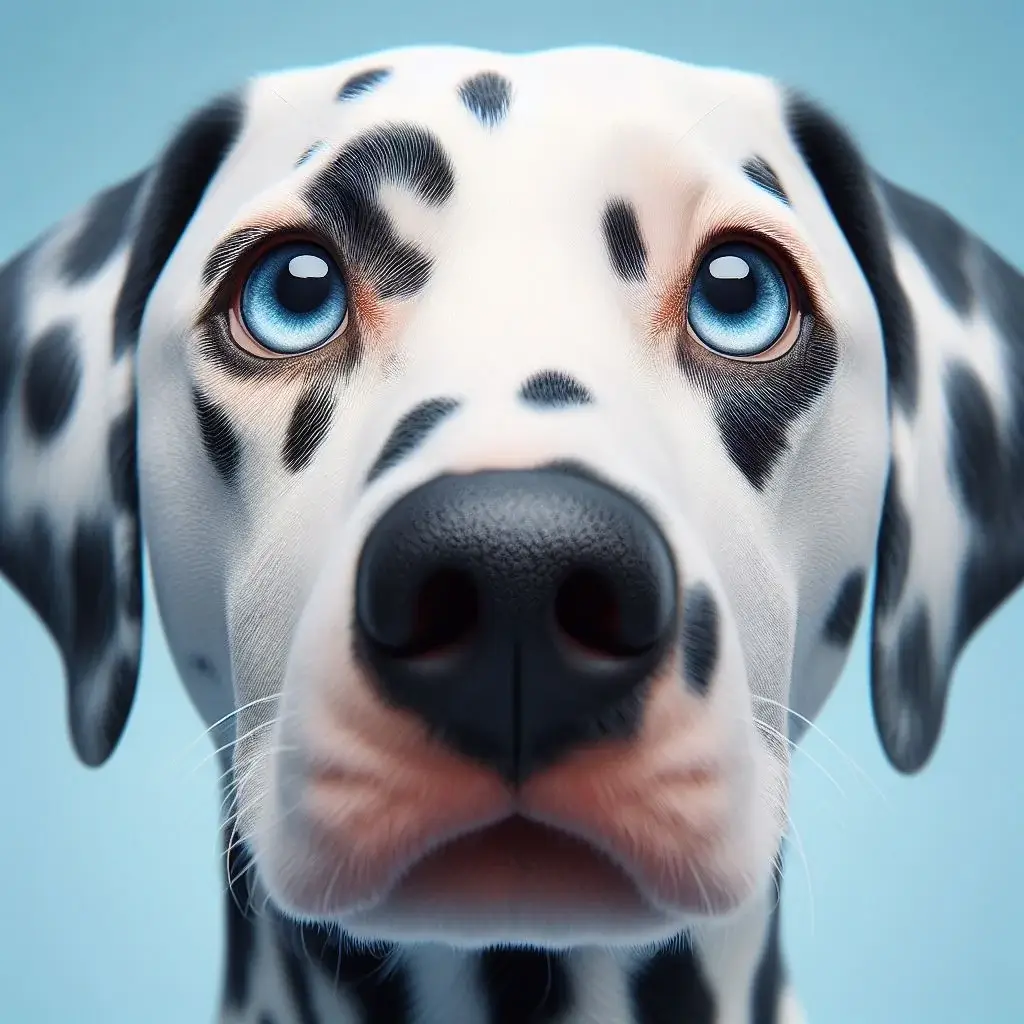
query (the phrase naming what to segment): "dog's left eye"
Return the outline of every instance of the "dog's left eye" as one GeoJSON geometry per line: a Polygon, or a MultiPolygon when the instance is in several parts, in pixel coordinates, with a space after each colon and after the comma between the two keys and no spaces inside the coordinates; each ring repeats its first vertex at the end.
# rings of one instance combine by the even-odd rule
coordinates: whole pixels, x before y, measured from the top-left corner
{"type": "Polygon", "coordinates": [[[250,272],[243,286],[239,304],[239,313],[246,331],[258,345],[276,355],[297,355],[319,348],[334,338],[346,322],[348,310],[346,290],[340,270],[326,250],[310,242],[290,242],[276,247],[264,255],[250,272]]]}
{"type": "Polygon", "coordinates": [[[770,350],[785,333],[791,317],[790,291],[782,271],[766,253],[750,244],[728,243],[716,246],[704,256],[690,292],[687,315],[691,330],[705,346],[723,355],[742,358],[762,355],[770,350]]]}

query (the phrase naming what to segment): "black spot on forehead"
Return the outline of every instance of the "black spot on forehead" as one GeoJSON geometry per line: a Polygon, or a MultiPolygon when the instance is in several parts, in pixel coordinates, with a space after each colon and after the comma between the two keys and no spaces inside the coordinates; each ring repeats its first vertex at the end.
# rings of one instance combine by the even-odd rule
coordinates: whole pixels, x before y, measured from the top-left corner
{"type": "Polygon", "coordinates": [[[760,490],[767,485],[773,468],[789,448],[788,433],[791,425],[812,407],[833,378],[838,362],[838,343],[832,328],[810,313],[805,312],[800,337],[789,352],[775,360],[761,363],[735,361],[693,355],[693,340],[681,335],[677,351],[679,364],[688,377],[706,392],[711,402],[721,437],[731,459],[754,487],[760,490]]]}
{"type": "Polygon", "coordinates": [[[198,391],[193,390],[193,404],[196,412],[202,443],[217,472],[226,483],[230,485],[235,483],[240,465],[242,453],[241,441],[227,413],[221,406],[198,391]]]}
{"type": "Polygon", "coordinates": [[[762,157],[756,156],[746,161],[742,166],[743,173],[750,181],[782,202],[788,205],[790,201],[774,169],[762,157]]]}
{"type": "Polygon", "coordinates": [[[916,331],[910,303],[897,276],[883,214],[875,195],[875,179],[846,130],[814,104],[800,96],[791,95],[787,98],[786,119],[793,141],[819,185],[838,225],[843,232],[872,292],[882,328],[890,390],[896,401],[909,413],[916,407],[919,380],[916,331]]]}
{"type": "Polygon", "coordinates": [[[953,309],[962,316],[968,314],[973,301],[972,288],[966,265],[970,244],[970,235],[946,211],[880,177],[878,181],[886,204],[899,230],[914,249],[926,268],[937,289],[953,309]]]}
{"type": "Polygon", "coordinates": [[[626,199],[616,198],[608,203],[602,219],[602,227],[611,262],[617,274],[626,282],[639,283],[646,279],[647,251],[642,236],[635,208],[626,199]]]}
{"type": "Polygon", "coordinates": [[[506,116],[512,99],[512,87],[507,78],[494,71],[483,71],[463,81],[458,88],[458,95],[464,105],[485,127],[492,128],[498,125],[506,116]]]}
{"type": "Polygon", "coordinates": [[[378,67],[363,70],[354,74],[345,81],[339,90],[337,96],[338,100],[351,100],[371,92],[391,76],[392,70],[386,67],[378,67]]]}
{"type": "Polygon", "coordinates": [[[547,370],[534,374],[523,383],[519,392],[520,401],[539,408],[560,408],[589,405],[593,403],[593,397],[589,390],[573,376],[558,370],[547,370]]]}
{"type": "Polygon", "coordinates": [[[367,475],[366,482],[370,483],[413,453],[439,424],[459,408],[459,400],[447,397],[439,397],[422,402],[407,413],[400,419],[385,442],[373,465],[367,475]]]}
{"type": "Polygon", "coordinates": [[[73,284],[91,277],[104,266],[125,239],[133,205],[146,175],[140,174],[101,193],[93,200],[77,233],[64,252],[61,269],[64,279],[73,284]]]}
{"type": "Polygon", "coordinates": [[[479,955],[480,984],[488,1007],[488,1024],[556,1024],[570,1008],[572,1001],[570,980],[562,954],[541,950],[510,948],[487,949],[479,955]]]}
{"type": "Polygon", "coordinates": [[[676,945],[664,948],[646,959],[630,977],[630,995],[637,1024],[677,1024],[681,1021],[691,1024],[714,1024],[716,1013],[715,1001],[702,976],[696,953],[685,939],[678,939],[676,945]]]}
{"type": "Polygon", "coordinates": [[[237,96],[225,96],[212,102],[192,117],[178,132],[154,171],[154,179],[141,216],[123,284],[114,311],[114,358],[135,345],[147,299],[163,268],[200,203],[212,179],[241,133],[245,114],[244,102],[237,96]]]}
{"type": "Polygon", "coordinates": [[[296,474],[307,466],[326,437],[330,430],[336,400],[335,389],[329,381],[315,380],[304,390],[295,407],[288,427],[282,451],[282,459],[287,470],[296,474]]]}
{"type": "Polygon", "coordinates": [[[835,598],[824,625],[824,637],[827,642],[835,646],[844,648],[849,645],[855,632],[863,601],[866,585],[866,572],[862,569],[856,569],[846,575],[835,598]]]}
{"type": "Polygon", "coordinates": [[[82,373],[76,341],[69,325],[59,324],[49,329],[33,345],[27,357],[24,380],[23,407],[26,426],[38,441],[47,441],[52,439],[68,421],[78,394],[82,373]]]}
{"type": "Polygon", "coordinates": [[[707,693],[718,660],[719,644],[719,611],[714,596],[705,584],[696,584],[687,591],[683,615],[682,650],[685,679],[694,691],[700,694],[707,693]]]}
{"type": "Polygon", "coordinates": [[[949,432],[949,475],[954,489],[959,495],[966,509],[984,525],[993,522],[1006,500],[1005,465],[1000,444],[995,410],[984,385],[973,369],[958,360],[946,368],[944,387],[947,406],[947,428],[949,432]]]}
{"type": "Polygon", "coordinates": [[[424,287],[431,269],[431,258],[412,243],[402,240],[379,200],[379,189],[385,182],[409,190],[422,201],[437,208],[447,202],[455,187],[454,171],[442,144],[426,129],[413,125],[385,125],[364,133],[345,146],[307,185],[304,197],[318,230],[329,238],[334,238],[363,278],[372,285],[382,299],[408,297],[424,287]]]}

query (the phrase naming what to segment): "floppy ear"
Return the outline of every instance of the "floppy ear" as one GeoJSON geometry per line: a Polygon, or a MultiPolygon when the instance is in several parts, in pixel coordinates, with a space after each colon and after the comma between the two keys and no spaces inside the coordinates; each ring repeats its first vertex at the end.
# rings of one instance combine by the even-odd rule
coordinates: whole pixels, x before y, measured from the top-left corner
{"type": "Polygon", "coordinates": [[[873,293],[883,333],[888,371],[891,460],[878,540],[872,631],[872,699],[877,729],[888,758],[897,769],[910,774],[923,767],[935,749],[942,726],[952,670],[963,647],[974,632],[1024,579],[1024,279],[1016,269],[942,210],[871,172],[844,129],[806,99],[790,96],[787,109],[790,134],[817,181],[873,293]]]}
{"type": "Polygon", "coordinates": [[[240,129],[243,109],[239,99],[223,98],[211,104],[185,122],[154,166],[104,193],[0,268],[0,569],[42,619],[60,649],[66,675],[68,724],[75,749],[82,762],[95,767],[107,759],[121,736],[135,692],[141,647],[142,573],[136,458],[135,345],[147,299],[163,268],[240,129]]]}

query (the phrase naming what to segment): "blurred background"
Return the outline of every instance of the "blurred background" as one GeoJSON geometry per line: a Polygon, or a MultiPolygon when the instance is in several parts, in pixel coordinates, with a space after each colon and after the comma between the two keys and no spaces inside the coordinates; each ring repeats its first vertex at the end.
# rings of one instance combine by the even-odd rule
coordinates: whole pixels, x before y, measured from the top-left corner
{"type": "MultiPolygon", "coordinates": [[[[0,0],[0,261],[92,195],[151,160],[175,124],[211,95],[259,71],[327,62],[398,44],[455,43],[516,51],[588,42],[637,47],[684,60],[766,73],[815,95],[854,130],[872,163],[894,180],[940,203],[1019,266],[1024,266],[1023,4],[1018,0],[525,0],[503,5],[485,0],[377,0],[360,5],[337,0],[176,0],[172,3],[103,0],[0,0]]],[[[899,778],[883,759],[870,719],[865,630],[860,633],[839,689],[797,758],[794,809],[800,843],[789,856],[784,917],[786,952],[812,1024],[1021,1024],[1024,1020],[1022,892],[1024,779],[1024,598],[1017,596],[975,639],[960,662],[939,754],[920,778],[899,778]]],[[[7,1024],[191,1024],[212,1020],[222,972],[222,881],[218,871],[216,771],[196,718],[176,678],[151,605],[139,697],[125,738],[110,764],[95,773],[78,766],[67,742],[60,661],[42,628],[5,584],[0,583],[0,1022],[7,1024]]]]}

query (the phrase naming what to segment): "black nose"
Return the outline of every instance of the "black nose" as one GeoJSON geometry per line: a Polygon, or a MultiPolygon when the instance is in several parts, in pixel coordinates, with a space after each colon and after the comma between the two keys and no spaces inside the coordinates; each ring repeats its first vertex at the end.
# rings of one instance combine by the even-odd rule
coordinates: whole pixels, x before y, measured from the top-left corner
{"type": "Polygon", "coordinates": [[[584,475],[555,468],[530,471],[496,471],[438,477],[405,495],[383,515],[365,541],[357,573],[356,614],[357,644],[388,700],[419,715],[441,739],[517,783],[588,740],[623,732],[636,722],[640,689],[665,652],[676,626],[676,573],[668,543],[649,514],[624,494],[584,475]]]}

